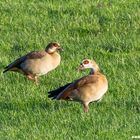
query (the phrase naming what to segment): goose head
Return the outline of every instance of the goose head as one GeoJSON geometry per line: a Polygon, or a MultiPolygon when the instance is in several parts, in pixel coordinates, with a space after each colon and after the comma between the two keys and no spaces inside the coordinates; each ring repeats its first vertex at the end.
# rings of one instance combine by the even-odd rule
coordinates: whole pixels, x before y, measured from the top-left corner
{"type": "Polygon", "coordinates": [[[84,59],[80,64],[79,68],[78,69],[78,70],[91,69],[92,69],[93,72],[98,72],[100,70],[98,64],[93,60],[88,59],[84,59]]]}
{"type": "Polygon", "coordinates": [[[48,44],[45,50],[46,52],[50,53],[59,52],[57,51],[62,51],[62,48],[61,48],[59,43],[55,42],[52,42],[48,44]]]}

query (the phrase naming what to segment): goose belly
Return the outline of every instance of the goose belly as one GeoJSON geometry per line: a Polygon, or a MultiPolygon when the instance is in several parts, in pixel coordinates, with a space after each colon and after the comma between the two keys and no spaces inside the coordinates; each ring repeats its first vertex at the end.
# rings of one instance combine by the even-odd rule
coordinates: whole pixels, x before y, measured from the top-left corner
{"type": "Polygon", "coordinates": [[[46,62],[39,60],[34,61],[36,60],[27,60],[29,61],[25,61],[21,66],[23,70],[27,73],[29,73],[37,75],[42,75],[46,74],[50,71],[56,67],[53,67],[51,63],[46,61],[46,62]]]}
{"type": "Polygon", "coordinates": [[[78,89],[80,90],[75,91],[74,95],[77,96],[73,98],[75,98],[79,99],[77,100],[84,102],[82,101],[87,102],[91,102],[96,101],[102,98],[102,97],[106,92],[108,88],[108,86],[106,83],[105,85],[99,88],[100,87],[92,86],[91,85],[78,89]]]}
{"type": "Polygon", "coordinates": [[[93,93],[93,96],[91,101],[96,101],[102,98],[105,93],[107,92],[108,86],[109,85],[104,85],[104,86],[99,89],[98,89],[96,93],[93,93]]]}

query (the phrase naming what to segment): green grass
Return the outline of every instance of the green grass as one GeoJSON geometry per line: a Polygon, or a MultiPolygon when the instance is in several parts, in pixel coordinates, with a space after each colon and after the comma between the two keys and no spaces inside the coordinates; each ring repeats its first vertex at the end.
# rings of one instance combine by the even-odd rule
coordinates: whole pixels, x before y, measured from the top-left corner
{"type": "Polygon", "coordinates": [[[0,140],[61,140],[65,139],[70,140],[127,140],[132,139],[132,136],[140,136],[140,49],[140,4],[139,0],[107,0],[101,1],[81,0],[58,0],[51,1],[23,0],[1,0],[0,5],[0,90],[0,140]],[[109,90],[100,103],[94,103],[90,104],[90,109],[89,113],[85,114],[82,107],[79,103],[59,101],[51,101],[47,96],[47,92],[88,73],[88,71],[77,73],[76,68],[83,58],[95,59],[100,66],[103,72],[107,76],[109,83],[109,90]],[[3,67],[18,57],[23,55],[32,50],[42,50],[51,41],[58,41],[65,51],[61,53],[62,59],[61,65],[54,71],[45,76],[41,76],[39,87],[27,80],[21,75],[14,73],[10,73],[2,74],[3,67]]]}

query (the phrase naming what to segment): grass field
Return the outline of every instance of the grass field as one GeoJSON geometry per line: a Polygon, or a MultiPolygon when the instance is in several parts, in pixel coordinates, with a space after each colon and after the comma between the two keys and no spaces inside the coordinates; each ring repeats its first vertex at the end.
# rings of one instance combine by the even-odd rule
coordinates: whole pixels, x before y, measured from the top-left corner
{"type": "Polygon", "coordinates": [[[54,0],[53,2],[48,0],[23,0],[1,0],[0,3],[0,140],[74,140],[131,140],[133,136],[140,136],[140,0],[106,0],[102,1],[98,0],[93,1],[89,0],[54,0]],[[90,109],[88,113],[84,113],[82,107],[79,103],[59,101],[51,101],[47,96],[47,92],[75,79],[87,74],[89,71],[81,72],[75,70],[83,58],[95,59],[102,71],[107,76],[109,83],[109,90],[100,103],[94,103],[90,104],[90,109]],[[61,65],[54,71],[45,76],[41,76],[39,86],[36,86],[33,82],[25,80],[24,76],[11,72],[4,74],[2,73],[3,69],[8,63],[32,50],[43,50],[50,41],[55,41],[59,42],[65,51],[61,53],[62,59],[61,65]]]}

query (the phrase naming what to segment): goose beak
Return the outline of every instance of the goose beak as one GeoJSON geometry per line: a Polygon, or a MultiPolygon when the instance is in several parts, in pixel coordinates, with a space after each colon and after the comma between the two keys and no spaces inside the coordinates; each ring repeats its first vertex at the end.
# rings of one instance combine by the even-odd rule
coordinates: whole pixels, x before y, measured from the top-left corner
{"type": "Polygon", "coordinates": [[[79,71],[83,70],[84,68],[83,64],[81,63],[79,67],[76,69],[79,71]]]}
{"type": "Polygon", "coordinates": [[[63,52],[64,51],[63,48],[59,47],[58,50],[58,51],[62,51],[63,52]]]}

